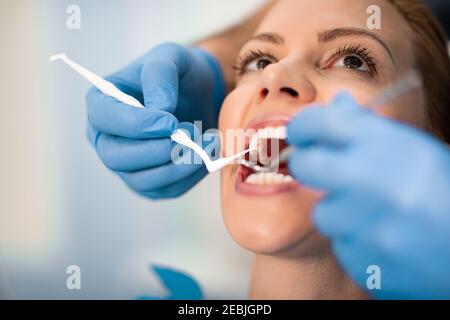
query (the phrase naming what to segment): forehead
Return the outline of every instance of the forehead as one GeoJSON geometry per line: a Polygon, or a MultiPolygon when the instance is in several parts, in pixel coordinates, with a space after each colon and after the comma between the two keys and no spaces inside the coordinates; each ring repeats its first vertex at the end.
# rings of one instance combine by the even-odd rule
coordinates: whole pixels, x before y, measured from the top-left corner
{"type": "Polygon", "coordinates": [[[257,33],[266,32],[273,32],[282,35],[286,41],[286,45],[304,45],[312,41],[316,42],[318,33],[325,30],[331,30],[337,28],[358,28],[365,29],[377,35],[387,43],[394,55],[402,57],[402,60],[411,53],[409,39],[411,32],[407,23],[395,7],[386,0],[280,0],[262,22],[258,29],[257,33]],[[374,4],[380,8],[380,13],[381,29],[368,29],[368,22],[373,15],[372,11],[368,13],[368,7],[374,4]]]}
{"type": "Polygon", "coordinates": [[[391,31],[401,31],[402,25],[398,22],[404,22],[400,14],[395,7],[390,4],[388,0],[279,0],[278,2],[267,16],[260,27],[280,27],[285,30],[288,29],[298,29],[300,27],[316,26],[321,25],[324,27],[331,26],[335,27],[337,23],[344,23],[349,27],[367,27],[367,21],[371,14],[367,12],[369,7],[375,5],[380,8],[380,17],[382,21],[382,28],[376,32],[391,31]]]}

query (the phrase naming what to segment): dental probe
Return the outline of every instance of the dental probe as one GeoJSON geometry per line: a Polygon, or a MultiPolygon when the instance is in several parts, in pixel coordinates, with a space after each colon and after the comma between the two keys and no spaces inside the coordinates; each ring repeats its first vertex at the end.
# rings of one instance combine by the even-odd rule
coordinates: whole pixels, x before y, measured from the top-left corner
{"type": "MultiPolygon", "coordinates": [[[[389,85],[382,89],[366,106],[369,110],[375,110],[379,107],[396,99],[415,89],[421,88],[423,84],[423,80],[421,76],[416,70],[412,69],[403,75],[391,85],[389,85]]],[[[250,168],[256,172],[265,173],[277,171],[280,163],[286,161],[295,149],[293,146],[288,146],[287,148],[283,149],[277,158],[273,159],[268,167],[260,166],[244,159],[240,160],[240,164],[250,168]]]]}
{"type": "Polygon", "coordinates": [[[204,162],[207,169],[209,173],[217,171],[226,166],[235,160],[243,157],[247,153],[253,149],[251,148],[241,152],[233,156],[227,157],[222,158],[217,160],[211,160],[208,154],[197,144],[193,141],[191,139],[184,131],[180,130],[175,130],[171,137],[174,141],[191,149],[199,155],[204,162]]]}
{"type": "Polygon", "coordinates": [[[50,62],[61,60],[97,88],[103,93],[108,96],[115,98],[121,102],[134,107],[139,108],[145,108],[138,100],[131,96],[125,93],[118,89],[115,85],[99,76],[71,60],[65,53],[58,54],[52,55],[49,59],[50,62]]]}

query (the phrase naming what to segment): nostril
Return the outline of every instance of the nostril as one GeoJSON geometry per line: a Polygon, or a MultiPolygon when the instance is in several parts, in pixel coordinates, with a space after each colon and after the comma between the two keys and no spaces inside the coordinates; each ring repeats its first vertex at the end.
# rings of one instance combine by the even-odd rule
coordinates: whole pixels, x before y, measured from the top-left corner
{"type": "Polygon", "coordinates": [[[280,89],[281,92],[285,92],[292,96],[293,97],[298,97],[299,95],[297,91],[291,88],[287,87],[284,87],[280,89]]]}
{"type": "Polygon", "coordinates": [[[261,97],[262,99],[266,98],[267,94],[268,96],[269,90],[266,88],[264,88],[261,92],[261,97]]]}

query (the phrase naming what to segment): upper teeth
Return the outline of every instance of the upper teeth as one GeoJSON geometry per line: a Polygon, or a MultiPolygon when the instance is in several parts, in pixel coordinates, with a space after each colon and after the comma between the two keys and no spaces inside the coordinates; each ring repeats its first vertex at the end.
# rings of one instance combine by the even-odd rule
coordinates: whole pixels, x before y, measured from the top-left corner
{"type": "Polygon", "coordinates": [[[259,139],[270,139],[270,138],[283,140],[287,138],[286,127],[284,126],[281,126],[277,127],[268,127],[259,129],[253,136],[252,134],[250,145],[250,149],[256,149],[258,142],[259,139]]]}
{"type": "Polygon", "coordinates": [[[272,153],[271,157],[268,157],[267,152],[267,142],[264,140],[271,139],[285,140],[287,136],[286,131],[286,126],[280,126],[278,127],[268,127],[259,129],[251,138],[250,145],[251,152],[250,153],[250,159],[256,163],[257,158],[261,164],[266,165],[270,164],[271,158],[280,151],[273,149],[280,146],[276,144],[279,141],[271,141],[272,145],[272,153]]]}
{"type": "Polygon", "coordinates": [[[286,127],[284,126],[280,126],[278,127],[269,127],[263,128],[258,130],[257,134],[259,139],[263,138],[267,139],[268,138],[282,139],[286,139],[286,127]]]}

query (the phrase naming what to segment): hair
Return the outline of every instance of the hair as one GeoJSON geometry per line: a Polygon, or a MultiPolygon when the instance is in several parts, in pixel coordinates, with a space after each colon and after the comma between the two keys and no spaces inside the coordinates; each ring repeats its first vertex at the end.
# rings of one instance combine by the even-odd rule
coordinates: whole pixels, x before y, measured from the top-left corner
{"type": "Polygon", "coordinates": [[[423,77],[427,127],[426,129],[433,133],[446,142],[450,144],[450,92],[449,88],[450,80],[450,61],[448,47],[447,37],[439,23],[427,5],[420,0],[387,0],[397,8],[406,20],[412,30],[412,48],[415,59],[416,67],[423,77]]]}

